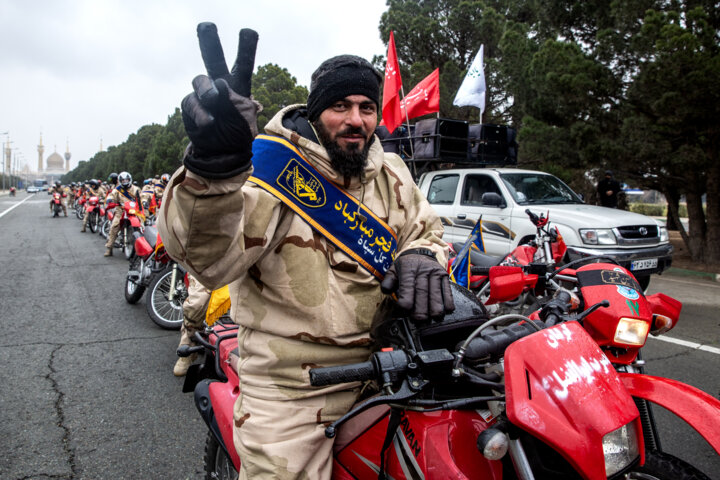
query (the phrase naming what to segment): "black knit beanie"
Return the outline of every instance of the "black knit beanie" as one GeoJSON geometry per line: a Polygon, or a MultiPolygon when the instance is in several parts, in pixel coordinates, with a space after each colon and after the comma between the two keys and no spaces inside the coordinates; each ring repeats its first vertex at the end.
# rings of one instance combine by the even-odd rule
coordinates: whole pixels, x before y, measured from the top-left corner
{"type": "Polygon", "coordinates": [[[309,95],[307,103],[308,117],[311,122],[315,121],[323,111],[337,101],[351,95],[365,95],[379,107],[380,88],[381,76],[373,66],[366,60],[360,57],[352,55],[341,55],[329,59],[322,63],[312,75],[309,95]]]}

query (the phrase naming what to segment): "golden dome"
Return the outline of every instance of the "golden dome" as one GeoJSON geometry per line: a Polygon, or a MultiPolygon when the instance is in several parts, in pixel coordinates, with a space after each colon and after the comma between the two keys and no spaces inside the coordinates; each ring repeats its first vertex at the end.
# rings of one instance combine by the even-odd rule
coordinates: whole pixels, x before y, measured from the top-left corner
{"type": "Polygon", "coordinates": [[[47,170],[64,170],[64,160],[62,156],[56,152],[55,152],[48,157],[46,162],[47,168],[46,166],[47,170]]]}

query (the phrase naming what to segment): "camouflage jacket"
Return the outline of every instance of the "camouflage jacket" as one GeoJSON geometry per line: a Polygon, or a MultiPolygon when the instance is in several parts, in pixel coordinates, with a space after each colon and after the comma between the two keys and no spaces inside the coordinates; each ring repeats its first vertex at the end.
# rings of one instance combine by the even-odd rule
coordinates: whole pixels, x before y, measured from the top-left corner
{"type": "MultiPolygon", "coordinates": [[[[205,180],[182,167],[173,174],[161,210],[158,229],[168,251],[207,287],[214,289],[230,283],[233,321],[249,328],[269,335],[349,348],[368,345],[371,319],[383,297],[378,280],[309,226],[304,220],[271,194],[247,180],[252,170],[225,180],[205,180]]],[[[364,185],[356,178],[346,182],[332,169],[325,148],[282,126],[282,117],[300,106],[286,107],[274,117],[266,127],[266,133],[289,139],[322,174],[362,202],[397,233],[398,253],[411,248],[423,247],[433,249],[441,265],[447,263],[447,246],[441,239],[443,231],[441,221],[415,184],[407,167],[397,155],[384,152],[377,137],[370,150],[364,185]]]]}

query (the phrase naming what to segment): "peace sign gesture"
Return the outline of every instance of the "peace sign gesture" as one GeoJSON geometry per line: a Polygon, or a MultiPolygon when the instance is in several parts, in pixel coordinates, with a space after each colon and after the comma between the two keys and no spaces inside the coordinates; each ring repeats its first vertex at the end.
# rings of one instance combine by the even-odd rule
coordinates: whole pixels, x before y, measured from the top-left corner
{"type": "Polygon", "coordinates": [[[204,177],[213,179],[228,178],[247,170],[251,164],[251,147],[253,138],[257,133],[256,118],[260,105],[250,99],[251,84],[258,34],[252,29],[241,29],[237,57],[231,71],[228,70],[216,26],[212,23],[206,22],[198,25],[197,31],[201,53],[208,75],[199,75],[192,80],[193,91],[183,99],[181,106],[185,129],[192,143],[184,160],[186,167],[191,171],[204,177]]]}

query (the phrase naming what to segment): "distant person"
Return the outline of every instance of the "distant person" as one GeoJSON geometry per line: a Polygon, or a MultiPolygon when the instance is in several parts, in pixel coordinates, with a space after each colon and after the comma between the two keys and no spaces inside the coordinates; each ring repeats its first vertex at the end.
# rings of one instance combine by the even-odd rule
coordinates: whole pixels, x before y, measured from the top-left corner
{"type": "Polygon", "coordinates": [[[618,195],[621,190],[620,183],[615,179],[611,170],[606,170],[604,178],[598,182],[597,189],[599,201],[602,206],[612,208],[617,208],[618,204],[618,195]]]}

